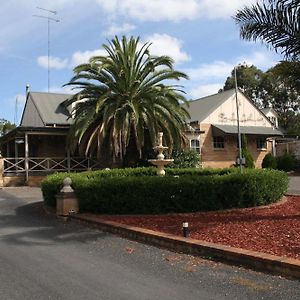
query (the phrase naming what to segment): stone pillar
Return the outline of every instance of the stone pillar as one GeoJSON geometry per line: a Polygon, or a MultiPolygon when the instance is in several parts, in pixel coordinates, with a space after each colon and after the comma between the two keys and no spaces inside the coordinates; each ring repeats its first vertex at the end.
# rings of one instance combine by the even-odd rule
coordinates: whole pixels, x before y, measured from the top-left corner
{"type": "Polygon", "coordinates": [[[2,156],[0,152],[0,187],[3,187],[4,185],[4,178],[3,180],[4,174],[3,174],[4,172],[4,161],[2,156]]]}
{"type": "Polygon", "coordinates": [[[56,197],[56,215],[59,216],[66,218],[71,215],[79,212],[79,205],[78,200],[71,186],[72,182],[72,180],[68,177],[64,179],[63,183],[63,187],[60,192],[56,197]]]}

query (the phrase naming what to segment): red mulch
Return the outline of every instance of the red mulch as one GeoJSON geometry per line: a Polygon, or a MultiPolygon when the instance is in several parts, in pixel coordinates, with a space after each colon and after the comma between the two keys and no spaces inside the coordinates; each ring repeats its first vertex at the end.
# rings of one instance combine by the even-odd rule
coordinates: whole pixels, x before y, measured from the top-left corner
{"type": "Polygon", "coordinates": [[[182,221],[189,222],[190,237],[196,239],[251,250],[292,258],[300,259],[300,196],[289,196],[286,201],[280,204],[257,208],[238,209],[222,211],[159,215],[129,215],[123,216],[101,215],[101,219],[108,220],[125,224],[149,229],[177,235],[182,235],[182,221]]]}

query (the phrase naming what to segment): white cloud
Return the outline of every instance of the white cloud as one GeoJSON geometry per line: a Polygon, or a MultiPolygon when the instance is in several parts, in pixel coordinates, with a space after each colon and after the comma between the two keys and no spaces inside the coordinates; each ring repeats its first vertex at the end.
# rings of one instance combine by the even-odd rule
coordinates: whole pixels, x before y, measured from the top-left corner
{"type": "Polygon", "coordinates": [[[185,72],[190,76],[190,82],[187,84],[188,94],[194,98],[198,98],[204,96],[218,92],[219,89],[223,87],[227,77],[230,76],[231,72],[236,65],[243,63],[245,63],[250,66],[253,65],[264,71],[273,66],[279,61],[276,58],[276,54],[270,52],[266,50],[267,51],[254,52],[248,55],[240,56],[236,58],[229,61],[214,61],[211,63],[202,64],[195,68],[186,69],[185,72]]]}
{"type": "MultiPolygon", "coordinates": [[[[67,67],[68,65],[68,59],[63,59],[56,57],[50,56],[49,65],[50,65],[50,69],[63,69],[67,67]]],[[[39,56],[37,59],[38,64],[42,67],[44,68],[48,68],[48,56],[39,56]]]]}
{"type": "Polygon", "coordinates": [[[211,63],[205,64],[201,64],[199,67],[195,68],[186,69],[185,72],[189,75],[191,80],[207,80],[225,78],[229,76],[234,67],[241,63],[245,63],[250,66],[253,65],[263,70],[265,70],[273,66],[278,62],[275,58],[274,54],[270,52],[263,52],[265,51],[258,52],[258,51],[249,55],[241,56],[237,57],[237,58],[230,61],[215,61],[211,63]]]}
{"type": "Polygon", "coordinates": [[[234,64],[223,61],[215,61],[209,64],[202,64],[197,68],[187,69],[186,71],[190,77],[191,80],[202,80],[206,79],[206,80],[210,79],[223,78],[230,75],[230,73],[233,68],[234,64]]]}
{"type": "Polygon", "coordinates": [[[189,94],[191,95],[193,99],[195,99],[210,95],[217,93],[221,88],[223,88],[224,83],[216,83],[212,84],[207,84],[196,87],[192,89],[191,90],[189,94]]]}
{"type": "Polygon", "coordinates": [[[259,68],[265,70],[275,65],[280,60],[278,56],[277,58],[273,52],[265,51],[257,51],[247,56],[241,56],[237,58],[236,64],[246,62],[247,65],[254,65],[259,68]]]}
{"type": "Polygon", "coordinates": [[[119,15],[142,21],[172,21],[176,22],[184,20],[193,20],[199,18],[208,18],[212,19],[227,18],[233,15],[237,9],[241,8],[245,5],[257,2],[254,0],[184,0],[186,1],[178,0],[163,0],[165,1],[157,0],[124,0],[120,1],[116,0],[96,0],[103,10],[112,17],[116,17],[119,15]]]}
{"type": "Polygon", "coordinates": [[[182,46],[183,42],[174,37],[170,36],[166,34],[157,34],[157,33],[146,38],[146,41],[151,42],[152,44],[150,48],[150,53],[156,55],[160,56],[161,55],[167,55],[173,58],[176,64],[177,63],[178,64],[191,60],[190,56],[185,52],[182,50],[182,46]]]}
{"type": "Polygon", "coordinates": [[[256,2],[258,2],[254,0],[200,0],[202,1],[198,1],[199,8],[199,13],[201,17],[205,17],[209,19],[218,19],[227,18],[233,16],[236,12],[237,10],[242,8],[246,5],[252,4],[256,2]]]}
{"type": "Polygon", "coordinates": [[[121,15],[129,17],[135,19],[143,21],[161,21],[165,20],[172,21],[179,21],[185,19],[189,19],[191,20],[197,18],[198,6],[198,0],[163,0],[165,1],[157,0],[124,0],[120,1],[116,0],[96,0],[102,9],[108,13],[113,16],[121,15]]]}
{"type": "Polygon", "coordinates": [[[98,50],[94,50],[80,51],[75,52],[72,56],[71,62],[71,66],[78,66],[76,65],[87,63],[89,59],[93,56],[101,56],[106,55],[106,51],[103,49],[96,49],[98,50]]]}
{"type": "Polygon", "coordinates": [[[121,25],[114,24],[110,25],[110,26],[106,32],[105,33],[106,35],[111,36],[117,35],[122,33],[126,33],[131,31],[135,29],[136,27],[135,25],[127,23],[125,23],[121,25]]]}

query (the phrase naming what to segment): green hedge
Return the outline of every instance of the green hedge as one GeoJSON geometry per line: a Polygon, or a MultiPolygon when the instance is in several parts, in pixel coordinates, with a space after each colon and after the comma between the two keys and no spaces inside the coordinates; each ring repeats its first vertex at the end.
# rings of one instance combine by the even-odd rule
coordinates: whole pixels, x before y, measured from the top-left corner
{"type": "MultiPolygon", "coordinates": [[[[279,199],[287,189],[288,177],[284,172],[273,170],[247,170],[242,174],[230,170],[206,171],[212,176],[195,176],[204,174],[196,169],[187,170],[186,174],[182,173],[178,177],[168,176],[162,178],[154,176],[142,176],[150,172],[149,168],[141,168],[137,170],[132,169],[125,171],[122,176],[112,176],[112,173],[119,174],[124,171],[117,170],[90,172],[75,174],[60,173],[49,176],[42,182],[42,187],[45,203],[51,206],[55,206],[55,195],[61,187],[63,178],[70,176],[73,181],[73,186],[80,203],[80,210],[98,213],[119,214],[138,214],[203,211],[224,209],[238,207],[248,207],[272,203],[279,199]],[[214,172],[221,173],[226,175],[215,175],[214,172]]],[[[174,171],[173,175],[179,175],[174,171]]]]}

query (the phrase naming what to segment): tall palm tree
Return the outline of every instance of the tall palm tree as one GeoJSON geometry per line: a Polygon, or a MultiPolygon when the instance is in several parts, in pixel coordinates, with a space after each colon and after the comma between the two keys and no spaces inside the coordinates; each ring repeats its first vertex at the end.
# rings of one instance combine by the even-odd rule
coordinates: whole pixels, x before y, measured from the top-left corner
{"type": "Polygon", "coordinates": [[[146,135],[153,146],[156,143],[158,132],[162,130],[166,143],[170,146],[181,146],[185,143],[184,133],[185,121],[189,116],[187,111],[182,107],[181,103],[186,101],[184,93],[178,85],[165,84],[173,80],[187,79],[187,75],[173,69],[173,60],[167,56],[150,56],[149,51],[150,43],[141,45],[138,38],[132,37],[128,40],[125,36],[120,40],[116,37],[102,47],[107,51],[107,56],[97,56],[90,58],[89,62],[75,67],[74,76],[67,85],[79,88],[79,92],[63,103],[66,107],[74,106],[73,114],[74,122],[70,131],[69,145],[73,150],[78,143],[80,148],[87,156],[95,153],[99,156],[103,147],[107,144],[114,157],[123,158],[131,144],[130,149],[134,148],[141,158],[146,135]]]}
{"type": "Polygon", "coordinates": [[[243,39],[256,41],[260,39],[275,48],[276,52],[278,50],[286,56],[299,60],[300,56],[300,0],[266,0],[261,4],[257,3],[251,6],[247,6],[241,10],[240,9],[234,17],[236,22],[240,27],[240,34],[243,39]]]}

